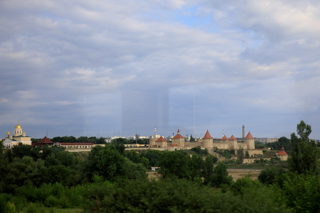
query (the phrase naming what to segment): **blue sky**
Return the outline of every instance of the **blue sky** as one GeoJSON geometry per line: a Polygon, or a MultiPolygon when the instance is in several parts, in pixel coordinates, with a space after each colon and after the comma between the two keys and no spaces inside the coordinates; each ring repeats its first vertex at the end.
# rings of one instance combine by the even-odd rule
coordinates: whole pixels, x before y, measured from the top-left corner
{"type": "Polygon", "coordinates": [[[0,132],[3,139],[8,130],[12,131],[18,120],[28,135],[39,138],[49,133],[49,137],[69,135],[106,137],[116,135],[152,135],[155,125],[160,135],[168,136],[180,129],[182,134],[202,137],[208,129],[213,137],[222,137],[223,131],[228,136],[240,137],[242,124],[255,137],[289,137],[301,119],[312,126],[311,138],[320,139],[320,58],[320,3],[315,1],[285,0],[274,2],[267,0],[255,1],[165,0],[78,1],[42,0],[2,0],[0,4],[0,132]]]}

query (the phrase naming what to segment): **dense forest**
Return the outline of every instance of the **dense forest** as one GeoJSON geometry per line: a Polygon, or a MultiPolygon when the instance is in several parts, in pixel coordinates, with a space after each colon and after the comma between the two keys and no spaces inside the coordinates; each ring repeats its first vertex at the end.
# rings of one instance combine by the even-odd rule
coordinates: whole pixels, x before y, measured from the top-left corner
{"type": "Polygon", "coordinates": [[[292,147],[291,155],[288,161],[288,169],[284,169],[275,165],[267,166],[260,174],[257,181],[247,176],[234,181],[227,171],[227,165],[221,162],[217,162],[217,158],[198,148],[191,149],[191,154],[184,151],[162,151],[150,150],[139,152],[126,150],[120,142],[94,147],[91,152],[75,153],[66,152],[62,147],[34,147],[21,144],[5,151],[1,143],[0,150],[0,212],[64,212],[96,212],[260,212],[320,212],[320,180],[318,162],[318,150],[315,142],[308,139],[312,128],[303,121],[297,125],[298,135],[292,133],[290,142],[292,147]],[[152,167],[159,167],[160,180],[148,180],[146,172],[152,167]]]}

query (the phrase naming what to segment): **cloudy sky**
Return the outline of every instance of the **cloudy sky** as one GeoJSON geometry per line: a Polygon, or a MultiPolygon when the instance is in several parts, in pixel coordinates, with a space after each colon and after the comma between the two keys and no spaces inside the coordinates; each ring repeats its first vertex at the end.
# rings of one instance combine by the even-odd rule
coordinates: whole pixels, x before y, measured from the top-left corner
{"type": "Polygon", "coordinates": [[[45,136],[48,131],[49,137],[69,135],[103,136],[124,135],[152,135],[156,125],[158,134],[170,136],[180,128],[182,134],[202,137],[208,129],[213,137],[222,137],[223,133],[240,137],[242,125],[256,137],[288,137],[296,128],[297,123],[303,120],[312,126],[312,138],[320,139],[320,2],[316,0],[240,0],[119,0],[115,1],[83,0],[0,0],[0,138],[4,138],[7,131],[13,131],[18,120],[26,134],[36,138],[45,136]]]}

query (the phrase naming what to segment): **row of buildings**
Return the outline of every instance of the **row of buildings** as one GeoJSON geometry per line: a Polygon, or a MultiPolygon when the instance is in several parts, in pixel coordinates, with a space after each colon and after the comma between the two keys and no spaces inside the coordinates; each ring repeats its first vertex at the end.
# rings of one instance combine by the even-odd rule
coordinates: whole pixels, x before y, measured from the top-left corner
{"type": "MultiPolygon", "coordinates": [[[[178,128],[177,134],[168,141],[162,136],[158,138],[154,137],[149,139],[149,148],[153,148],[155,149],[159,148],[164,149],[182,149],[195,147],[199,146],[203,148],[211,149],[215,148],[223,150],[246,150],[249,154],[249,156],[253,156],[257,154],[263,154],[262,150],[255,149],[255,140],[250,131],[244,138],[244,130],[243,133],[243,138],[239,140],[232,135],[229,139],[225,134],[220,140],[213,139],[208,130],[207,131],[203,138],[199,139],[195,142],[191,142],[185,141],[185,137],[180,134],[180,130],[178,128]]],[[[42,146],[46,145],[53,146],[51,145],[61,146],[65,147],[69,149],[90,149],[96,145],[92,143],[53,143],[49,138],[45,137],[37,143],[31,143],[31,137],[26,135],[26,133],[22,131],[22,126],[18,123],[15,127],[14,134],[11,134],[10,131],[7,132],[5,140],[3,142],[4,148],[11,148],[16,145],[20,143],[25,145],[42,146]]],[[[284,150],[283,150],[278,153],[279,157],[283,158],[287,158],[287,155],[284,150]]]]}

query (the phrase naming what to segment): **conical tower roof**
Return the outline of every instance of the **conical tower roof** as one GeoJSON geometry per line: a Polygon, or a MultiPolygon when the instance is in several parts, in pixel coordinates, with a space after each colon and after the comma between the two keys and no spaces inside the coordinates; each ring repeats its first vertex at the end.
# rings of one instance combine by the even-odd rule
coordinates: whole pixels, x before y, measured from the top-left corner
{"type": "Polygon", "coordinates": [[[233,135],[228,139],[231,140],[237,140],[233,135]]]}
{"type": "Polygon", "coordinates": [[[50,139],[45,136],[45,137],[38,142],[38,143],[42,143],[53,144],[53,143],[50,139]]]}
{"type": "Polygon", "coordinates": [[[178,128],[177,135],[173,137],[173,139],[177,139],[184,138],[184,137],[180,135],[180,130],[178,128]]]}
{"type": "Polygon", "coordinates": [[[288,155],[285,151],[283,146],[282,145],[282,150],[276,155],[281,156],[288,155]]]}
{"type": "Polygon", "coordinates": [[[228,138],[224,135],[222,139],[220,140],[228,140],[228,138]]]}
{"type": "Polygon", "coordinates": [[[254,139],[251,133],[250,134],[250,130],[249,132],[245,138],[246,139],[254,139]]]}
{"type": "Polygon", "coordinates": [[[204,137],[202,138],[205,139],[212,139],[212,138],[208,130],[207,131],[204,137]]]}
{"type": "Polygon", "coordinates": [[[163,137],[162,135],[160,138],[155,141],[156,142],[167,142],[163,137]]]}

